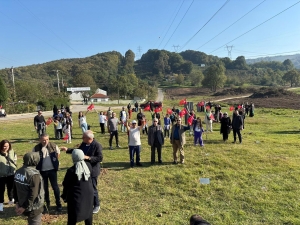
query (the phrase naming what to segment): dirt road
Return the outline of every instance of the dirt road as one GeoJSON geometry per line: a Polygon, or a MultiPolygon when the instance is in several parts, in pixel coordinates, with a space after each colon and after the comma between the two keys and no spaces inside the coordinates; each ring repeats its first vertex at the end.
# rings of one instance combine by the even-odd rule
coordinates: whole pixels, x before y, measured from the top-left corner
{"type": "Polygon", "coordinates": [[[158,94],[156,100],[158,102],[163,102],[164,98],[164,95],[163,90],[164,89],[158,88],[158,94]]]}

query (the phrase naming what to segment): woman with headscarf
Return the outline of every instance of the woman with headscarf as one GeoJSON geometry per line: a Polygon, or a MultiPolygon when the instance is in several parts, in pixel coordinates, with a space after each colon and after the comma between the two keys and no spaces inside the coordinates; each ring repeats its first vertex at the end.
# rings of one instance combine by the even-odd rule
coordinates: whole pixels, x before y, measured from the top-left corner
{"type": "Polygon", "coordinates": [[[74,149],[72,153],[72,158],[74,165],[68,169],[63,182],[63,193],[61,197],[67,202],[68,219],[68,225],[75,225],[76,223],[84,220],[86,225],[92,225],[93,209],[93,199],[94,197],[93,192],[94,192],[90,175],[92,168],[90,164],[84,161],[84,152],[80,149],[74,149]]]}

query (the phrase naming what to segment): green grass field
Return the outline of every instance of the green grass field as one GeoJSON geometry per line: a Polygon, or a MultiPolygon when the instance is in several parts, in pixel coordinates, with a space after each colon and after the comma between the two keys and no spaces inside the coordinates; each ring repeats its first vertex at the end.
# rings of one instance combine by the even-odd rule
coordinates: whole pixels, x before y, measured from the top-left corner
{"type": "MultiPolygon", "coordinates": [[[[99,178],[98,188],[101,200],[101,209],[98,214],[94,215],[94,224],[188,224],[189,218],[192,214],[200,214],[212,224],[241,224],[245,225],[266,224],[300,224],[300,189],[299,114],[298,110],[278,109],[256,109],[254,118],[246,118],[243,134],[243,144],[232,144],[232,132],[227,143],[223,143],[219,130],[219,124],[213,124],[214,132],[203,135],[205,147],[193,146],[193,137],[186,133],[187,141],[185,148],[185,164],[172,165],[172,147],[167,139],[163,150],[163,165],[150,165],[150,149],[148,145],[146,135],[142,136],[142,145],[141,160],[143,167],[130,168],[126,133],[120,133],[120,143],[122,149],[108,150],[108,135],[99,134],[98,118],[96,113],[90,113],[87,117],[88,122],[95,133],[95,137],[103,146],[103,153],[104,157],[102,174],[99,178]],[[210,178],[210,184],[200,184],[199,178],[210,178]]],[[[13,143],[13,147],[18,155],[18,165],[22,164],[22,155],[32,149],[37,141],[32,120],[21,120],[17,122],[6,122],[0,121],[0,139],[10,139],[13,143]]],[[[12,207],[5,205],[4,213],[0,214],[0,225],[26,224],[25,218],[16,216],[12,207]]],[[[62,152],[60,160],[59,183],[61,184],[67,168],[72,165],[71,156],[62,152]]],[[[72,147],[81,142],[81,131],[75,122],[74,134],[75,138],[68,145],[61,141],[52,140],[60,146],[67,146],[72,147]]],[[[66,224],[66,205],[64,205],[63,215],[53,216],[52,224],[66,224]]],[[[47,131],[53,139],[53,129],[51,125],[47,131]]],[[[54,200],[50,203],[54,210],[54,200]]],[[[204,114],[197,113],[202,119],[204,114]]],[[[50,194],[54,197],[51,189],[50,194]]]]}

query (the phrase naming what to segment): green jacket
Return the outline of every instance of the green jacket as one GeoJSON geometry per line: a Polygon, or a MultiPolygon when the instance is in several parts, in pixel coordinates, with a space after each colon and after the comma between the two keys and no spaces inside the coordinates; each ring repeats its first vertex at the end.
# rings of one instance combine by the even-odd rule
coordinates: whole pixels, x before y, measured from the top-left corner
{"type": "Polygon", "coordinates": [[[12,148],[11,151],[10,149],[7,156],[6,156],[2,153],[0,153],[0,177],[5,177],[9,176],[14,175],[16,170],[16,165],[13,163],[14,161],[15,154],[12,148]]]}

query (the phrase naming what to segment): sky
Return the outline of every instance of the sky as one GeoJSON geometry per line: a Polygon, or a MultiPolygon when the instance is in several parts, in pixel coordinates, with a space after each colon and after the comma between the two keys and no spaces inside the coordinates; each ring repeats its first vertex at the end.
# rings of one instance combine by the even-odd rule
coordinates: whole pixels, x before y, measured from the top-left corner
{"type": "Polygon", "coordinates": [[[0,18],[1,24],[0,47],[0,69],[38,64],[60,59],[88,57],[100,53],[112,51],[119,51],[123,56],[128,49],[132,50],[138,59],[150,49],[163,49],[173,52],[179,52],[187,50],[194,50],[221,57],[228,57],[230,52],[232,61],[242,54],[246,59],[278,55],[290,55],[300,53],[300,0],[294,0],[79,0],[51,0],[46,1],[36,0],[0,0],[0,18]]]}

